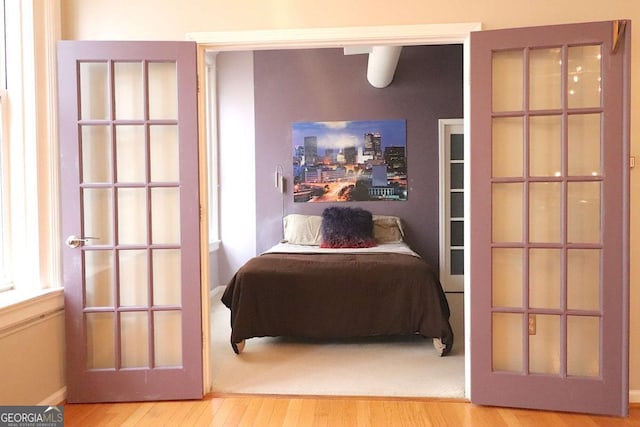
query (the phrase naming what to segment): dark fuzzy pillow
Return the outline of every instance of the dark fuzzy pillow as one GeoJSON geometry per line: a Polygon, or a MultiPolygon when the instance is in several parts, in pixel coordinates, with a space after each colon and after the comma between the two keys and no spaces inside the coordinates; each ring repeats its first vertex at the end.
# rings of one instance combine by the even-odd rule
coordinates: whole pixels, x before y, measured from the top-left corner
{"type": "Polygon", "coordinates": [[[362,248],[375,246],[376,242],[373,236],[373,223],[372,216],[370,212],[360,208],[338,207],[331,207],[325,209],[322,214],[322,241],[320,246],[324,248],[362,248]]]}

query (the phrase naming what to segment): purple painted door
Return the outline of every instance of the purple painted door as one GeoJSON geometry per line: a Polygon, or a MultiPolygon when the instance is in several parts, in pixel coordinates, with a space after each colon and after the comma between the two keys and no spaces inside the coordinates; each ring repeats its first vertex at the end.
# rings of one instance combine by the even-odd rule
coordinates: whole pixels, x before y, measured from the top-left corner
{"type": "Polygon", "coordinates": [[[471,401],[478,404],[615,415],[628,414],[629,163],[629,106],[630,22],[601,22],[595,23],[477,32],[471,36],[471,277],[471,401]]]}
{"type": "Polygon", "coordinates": [[[67,401],[72,402],[131,401],[199,398],[203,397],[198,169],[196,47],[192,42],[104,42],[66,41],[58,43],[59,114],[61,169],[63,264],[65,295],[67,364],[67,401]]]}

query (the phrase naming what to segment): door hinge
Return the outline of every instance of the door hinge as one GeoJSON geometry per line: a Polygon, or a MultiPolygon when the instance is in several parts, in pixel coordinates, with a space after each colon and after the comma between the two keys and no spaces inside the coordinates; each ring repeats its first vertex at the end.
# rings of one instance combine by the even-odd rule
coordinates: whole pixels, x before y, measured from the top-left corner
{"type": "Polygon", "coordinates": [[[620,40],[624,34],[627,22],[626,20],[617,20],[613,22],[613,34],[612,49],[612,53],[616,53],[619,45],[620,40]]]}

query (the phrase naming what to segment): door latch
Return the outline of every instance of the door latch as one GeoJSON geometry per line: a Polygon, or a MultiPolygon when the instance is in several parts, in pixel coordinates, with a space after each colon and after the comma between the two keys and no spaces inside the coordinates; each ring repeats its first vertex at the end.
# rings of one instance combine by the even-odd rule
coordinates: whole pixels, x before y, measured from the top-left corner
{"type": "Polygon", "coordinates": [[[77,248],[85,244],[90,240],[96,240],[100,238],[96,237],[79,237],[75,235],[70,235],[66,240],[65,242],[68,247],[73,248],[77,248]]]}

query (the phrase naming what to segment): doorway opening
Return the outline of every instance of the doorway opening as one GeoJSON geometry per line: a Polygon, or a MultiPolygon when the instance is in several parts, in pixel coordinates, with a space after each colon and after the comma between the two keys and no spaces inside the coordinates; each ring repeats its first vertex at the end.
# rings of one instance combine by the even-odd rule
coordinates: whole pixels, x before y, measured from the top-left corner
{"type": "MultiPolygon", "coordinates": [[[[468,117],[468,41],[469,33],[480,28],[479,24],[455,24],[440,26],[419,26],[346,29],[328,31],[323,29],[317,30],[294,31],[276,34],[267,32],[191,34],[190,38],[198,42],[203,56],[221,52],[244,50],[248,51],[260,49],[339,47],[367,44],[395,44],[414,45],[437,44],[463,44],[464,60],[463,82],[464,102],[464,116],[468,117]]],[[[460,346],[468,340],[469,327],[467,323],[465,338],[458,336],[457,341],[460,346]]],[[[246,258],[255,255],[255,247],[249,247],[245,254],[246,258]]],[[[463,305],[468,312],[468,303],[462,301],[456,309],[452,308],[452,312],[457,312],[463,305]]],[[[225,254],[225,262],[231,260],[237,254],[225,254]]],[[[244,261],[241,256],[235,259],[238,268],[244,261]]],[[[468,378],[469,364],[467,359],[465,369],[465,378],[468,378]]],[[[465,381],[465,395],[468,396],[468,381],[465,381]]],[[[469,254],[465,254],[465,264],[468,264],[469,254]]],[[[468,123],[465,123],[465,133],[468,134],[468,123]]],[[[468,291],[463,298],[467,299],[468,291]]],[[[463,346],[468,348],[467,341],[463,346]]],[[[239,248],[240,252],[247,249],[239,248]]],[[[255,225],[255,216],[252,221],[255,225]]],[[[205,361],[211,360],[208,356],[205,361]]],[[[465,173],[465,178],[470,174],[465,173]]],[[[464,137],[468,141],[468,135],[464,137]]],[[[208,351],[210,346],[206,345],[208,351]]]]}

